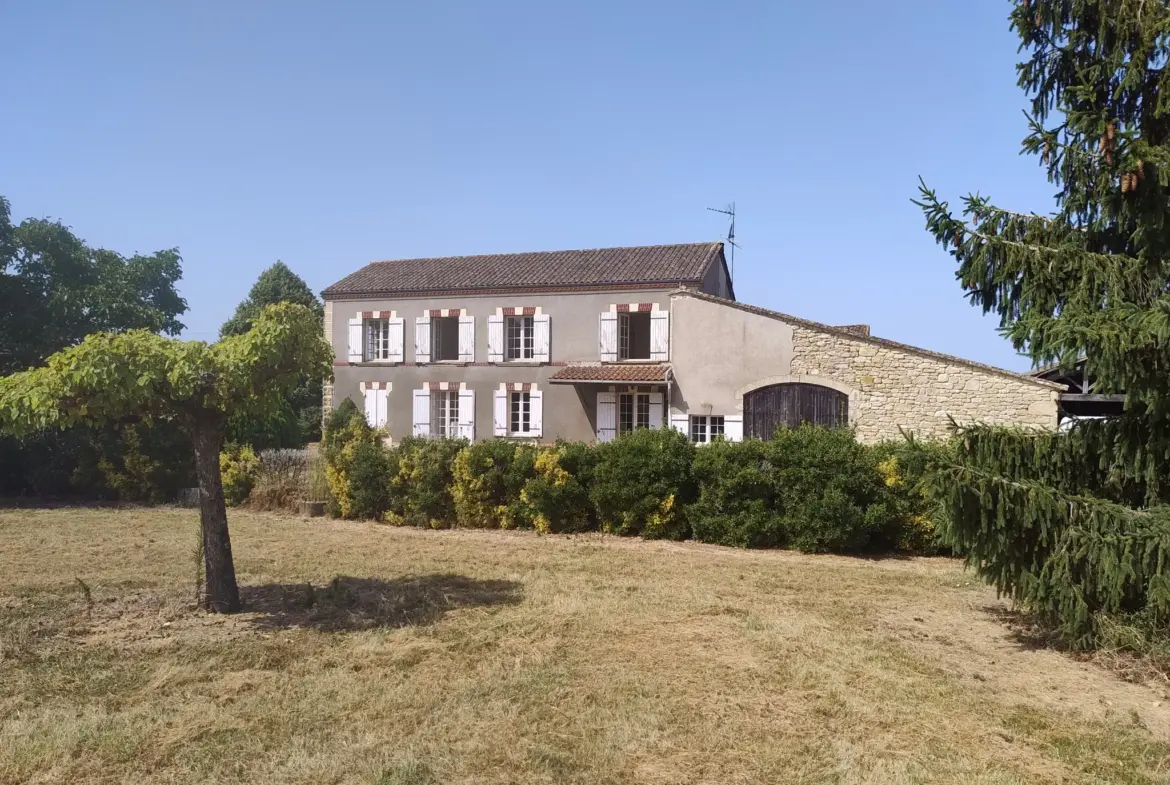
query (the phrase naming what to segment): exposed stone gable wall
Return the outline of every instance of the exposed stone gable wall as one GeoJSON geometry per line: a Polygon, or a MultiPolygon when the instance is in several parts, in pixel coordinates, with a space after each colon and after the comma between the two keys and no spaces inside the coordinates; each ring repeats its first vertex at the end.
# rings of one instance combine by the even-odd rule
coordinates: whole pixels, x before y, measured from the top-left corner
{"type": "Polygon", "coordinates": [[[855,425],[860,440],[870,442],[899,437],[898,426],[925,436],[942,436],[947,434],[948,416],[961,423],[970,422],[1055,427],[1057,423],[1057,391],[1020,379],[959,363],[793,325],[792,376],[827,377],[850,389],[850,421],[855,425]]]}

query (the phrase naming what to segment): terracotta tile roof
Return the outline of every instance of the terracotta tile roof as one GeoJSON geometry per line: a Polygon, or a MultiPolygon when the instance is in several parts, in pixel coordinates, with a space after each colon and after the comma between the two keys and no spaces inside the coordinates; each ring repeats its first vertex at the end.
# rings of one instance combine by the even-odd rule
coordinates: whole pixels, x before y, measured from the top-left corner
{"type": "Polygon", "coordinates": [[[327,298],[400,294],[451,293],[528,289],[619,288],[624,285],[638,287],[654,285],[670,288],[685,284],[698,285],[714,262],[723,264],[723,243],[687,244],[397,260],[373,262],[326,288],[322,294],[327,298]]]}
{"type": "Polygon", "coordinates": [[[1024,374],[958,357],[853,331],[853,326],[836,327],[732,300],[727,299],[690,289],[680,289],[671,293],[671,297],[688,296],[782,321],[816,331],[838,335],[866,343],[887,347],[968,367],[1060,391],[1066,390],[1067,386],[1038,378],[1031,374],[1024,374]]]}
{"type": "Polygon", "coordinates": [[[559,369],[549,379],[553,382],[612,382],[635,383],[663,383],[666,379],[670,369],[669,365],[661,363],[647,364],[621,364],[593,364],[570,365],[559,369]]]}

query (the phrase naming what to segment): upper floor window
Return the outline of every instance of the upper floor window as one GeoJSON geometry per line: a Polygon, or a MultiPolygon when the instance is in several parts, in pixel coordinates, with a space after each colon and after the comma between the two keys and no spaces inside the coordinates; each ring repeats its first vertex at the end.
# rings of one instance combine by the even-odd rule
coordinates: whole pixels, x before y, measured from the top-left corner
{"type": "Polygon", "coordinates": [[[393,311],[371,311],[357,313],[355,318],[349,320],[348,329],[348,359],[350,363],[371,362],[403,362],[403,319],[393,311]]]}
{"type": "Polygon", "coordinates": [[[505,359],[510,361],[515,360],[530,360],[534,358],[535,340],[535,327],[533,315],[525,316],[509,316],[505,318],[506,338],[505,359]]]}
{"type": "Polygon", "coordinates": [[[619,359],[626,360],[649,360],[651,356],[651,314],[647,312],[619,313],[619,359]]]}
{"type": "Polygon", "coordinates": [[[390,359],[390,334],[390,319],[364,319],[365,346],[362,359],[367,362],[390,359]]]}
{"type": "Polygon", "coordinates": [[[459,342],[459,316],[453,316],[431,317],[431,362],[456,361],[460,359],[459,342]]]}
{"type": "Polygon", "coordinates": [[[669,358],[669,311],[660,310],[655,303],[612,304],[609,311],[602,312],[599,316],[598,351],[599,359],[604,362],[631,361],[666,362],[669,358]]]}

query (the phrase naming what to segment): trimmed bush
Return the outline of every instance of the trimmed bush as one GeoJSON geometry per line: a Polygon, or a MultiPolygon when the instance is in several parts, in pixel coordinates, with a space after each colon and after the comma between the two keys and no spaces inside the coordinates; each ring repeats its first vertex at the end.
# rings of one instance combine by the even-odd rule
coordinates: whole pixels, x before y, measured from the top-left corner
{"type": "Polygon", "coordinates": [[[250,446],[226,445],[224,450],[220,455],[220,466],[225,503],[229,506],[235,506],[245,502],[254,485],[260,469],[260,461],[250,446]]]}
{"type": "Polygon", "coordinates": [[[772,447],[769,443],[753,440],[735,443],[717,440],[695,451],[694,473],[699,489],[698,499],[687,511],[694,537],[703,542],[747,548],[783,547],[788,544],[788,534],[779,501],[769,454],[772,447]]]}
{"type": "Polygon", "coordinates": [[[452,472],[454,481],[451,490],[457,522],[460,526],[484,528],[515,528],[526,523],[528,518],[522,509],[522,491],[529,478],[533,476],[537,450],[533,446],[505,441],[493,440],[472,443],[457,454],[453,462],[452,472]]]}
{"type": "Polygon", "coordinates": [[[690,533],[684,512],[694,495],[692,464],[695,448],[683,434],[672,429],[639,429],[595,448],[597,461],[590,495],[603,531],[627,535],[639,535],[649,538],[684,538],[690,533]]]}
{"type": "Polygon", "coordinates": [[[534,475],[525,484],[521,492],[521,507],[530,524],[540,533],[557,533],[580,532],[596,528],[596,519],[589,495],[595,469],[597,452],[587,444],[576,442],[558,442],[555,447],[541,449],[535,458],[534,475]]]}
{"type": "Polygon", "coordinates": [[[385,453],[379,433],[368,425],[363,414],[350,399],[346,399],[330,416],[321,445],[325,463],[325,474],[330,496],[329,507],[332,515],[347,518],[380,517],[388,507],[390,476],[394,463],[385,453]]]}
{"type": "Polygon", "coordinates": [[[452,527],[456,519],[452,487],[454,482],[453,465],[455,458],[469,443],[461,439],[428,439],[407,437],[392,451],[390,479],[391,494],[388,520],[395,523],[436,528],[452,527]]]}

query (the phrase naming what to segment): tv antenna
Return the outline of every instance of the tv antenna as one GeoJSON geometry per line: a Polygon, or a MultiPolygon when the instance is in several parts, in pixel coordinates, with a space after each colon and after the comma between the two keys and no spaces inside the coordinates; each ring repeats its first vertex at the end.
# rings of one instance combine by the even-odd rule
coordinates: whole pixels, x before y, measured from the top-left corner
{"type": "Polygon", "coordinates": [[[722,209],[708,207],[707,210],[723,214],[729,216],[730,220],[729,227],[725,242],[731,247],[730,262],[730,277],[734,282],[735,266],[735,252],[739,245],[735,240],[735,220],[736,216],[735,205],[733,201],[722,209]]]}

